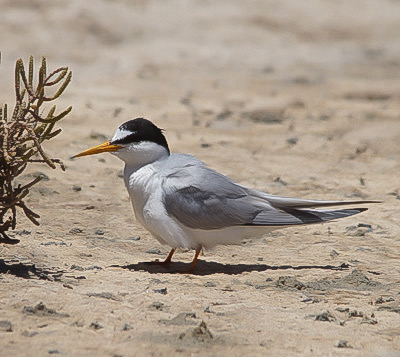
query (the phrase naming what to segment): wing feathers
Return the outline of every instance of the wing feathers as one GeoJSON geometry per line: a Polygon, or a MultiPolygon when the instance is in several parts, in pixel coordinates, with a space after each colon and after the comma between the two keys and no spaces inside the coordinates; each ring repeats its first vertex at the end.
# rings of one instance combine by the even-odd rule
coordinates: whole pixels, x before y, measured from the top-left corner
{"type": "Polygon", "coordinates": [[[366,201],[336,201],[316,200],[302,199],[287,197],[278,196],[269,194],[259,191],[251,189],[247,189],[248,194],[258,198],[266,200],[276,207],[283,208],[293,208],[297,209],[306,208],[329,207],[337,206],[350,205],[354,205],[370,203],[380,203],[380,201],[364,200],[366,201]]]}
{"type": "Polygon", "coordinates": [[[328,221],[354,215],[366,210],[368,208],[358,208],[331,210],[319,210],[313,208],[354,204],[374,203],[377,201],[324,201],[300,199],[270,195],[256,190],[248,189],[235,183],[228,178],[204,166],[186,167],[180,168],[166,177],[164,203],[168,214],[186,226],[196,229],[219,229],[237,225],[272,226],[280,226],[309,224],[328,221]]]}
{"type": "Polygon", "coordinates": [[[323,222],[342,218],[354,215],[367,210],[367,208],[351,208],[353,209],[333,210],[314,210],[294,209],[286,210],[287,216],[280,217],[276,217],[266,216],[263,212],[254,219],[249,225],[276,226],[283,225],[306,224],[320,223],[323,222]]]}

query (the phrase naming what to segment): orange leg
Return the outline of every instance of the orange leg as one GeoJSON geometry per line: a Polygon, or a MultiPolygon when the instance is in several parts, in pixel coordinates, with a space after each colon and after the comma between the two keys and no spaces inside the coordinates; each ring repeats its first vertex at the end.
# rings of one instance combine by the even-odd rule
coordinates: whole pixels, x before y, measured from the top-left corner
{"type": "Polygon", "coordinates": [[[175,251],[175,248],[172,248],[168,256],[163,263],[167,265],[170,263],[171,263],[171,259],[175,251]]]}
{"type": "Polygon", "coordinates": [[[202,249],[201,247],[199,248],[197,248],[196,251],[194,258],[188,271],[186,272],[189,273],[193,273],[198,257],[202,249]]]}
{"type": "Polygon", "coordinates": [[[175,251],[175,248],[172,248],[169,254],[165,260],[160,262],[161,261],[156,261],[146,262],[146,264],[155,265],[167,266],[168,265],[171,263],[171,259],[175,251]]]}
{"type": "MultiPolygon", "coordinates": [[[[154,265],[158,265],[165,266],[169,265],[171,262],[172,257],[175,251],[175,248],[172,248],[169,254],[165,260],[160,262],[158,261],[147,262],[146,264],[154,265]]],[[[198,257],[202,249],[201,247],[199,248],[197,248],[196,251],[194,258],[188,270],[183,272],[184,273],[193,273],[194,270],[197,262],[198,257]]]]}

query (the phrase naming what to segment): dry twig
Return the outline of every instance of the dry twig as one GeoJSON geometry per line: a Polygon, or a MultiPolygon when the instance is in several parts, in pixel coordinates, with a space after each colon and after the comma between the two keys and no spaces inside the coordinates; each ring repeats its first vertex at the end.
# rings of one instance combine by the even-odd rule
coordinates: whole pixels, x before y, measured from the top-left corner
{"type": "Polygon", "coordinates": [[[39,225],[38,219],[40,216],[27,207],[23,200],[28,194],[31,187],[40,181],[42,177],[37,177],[24,186],[19,185],[15,186],[14,179],[22,173],[29,163],[45,163],[52,168],[56,169],[56,164],[60,165],[61,169],[65,170],[63,163],[58,159],[52,159],[46,154],[41,145],[45,141],[53,138],[60,133],[61,129],[53,130],[56,123],[70,113],[72,106],[57,114],[55,105],[50,108],[46,115],[42,104],[56,100],[64,91],[70,82],[72,75],[67,66],[59,68],[47,75],[46,59],[42,58],[36,86],[34,82],[34,61],[31,55],[29,62],[27,76],[22,59],[16,61],[15,74],[15,85],[16,103],[12,115],[8,117],[7,105],[0,106],[0,243],[16,244],[18,240],[9,238],[6,231],[15,229],[17,220],[17,207],[21,208],[28,219],[35,225],[39,225]],[[58,86],[53,94],[48,93],[50,87],[58,86]]]}

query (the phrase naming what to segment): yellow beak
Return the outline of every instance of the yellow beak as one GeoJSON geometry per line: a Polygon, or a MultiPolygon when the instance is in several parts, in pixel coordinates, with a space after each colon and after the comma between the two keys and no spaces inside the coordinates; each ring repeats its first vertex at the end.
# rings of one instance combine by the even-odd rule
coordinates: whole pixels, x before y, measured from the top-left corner
{"type": "Polygon", "coordinates": [[[110,144],[110,141],[107,141],[107,142],[84,151],[72,157],[73,158],[101,153],[106,152],[114,152],[122,148],[122,146],[110,144]]]}

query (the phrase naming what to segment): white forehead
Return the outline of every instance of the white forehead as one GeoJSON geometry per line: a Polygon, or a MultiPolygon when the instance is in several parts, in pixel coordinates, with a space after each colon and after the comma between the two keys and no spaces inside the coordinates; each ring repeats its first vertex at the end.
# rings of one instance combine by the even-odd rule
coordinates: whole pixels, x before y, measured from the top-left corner
{"type": "Polygon", "coordinates": [[[130,135],[136,132],[134,132],[127,130],[118,128],[112,139],[111,139],[112,141],[119,140],[123,139],[129,135],[130,135]]]}

